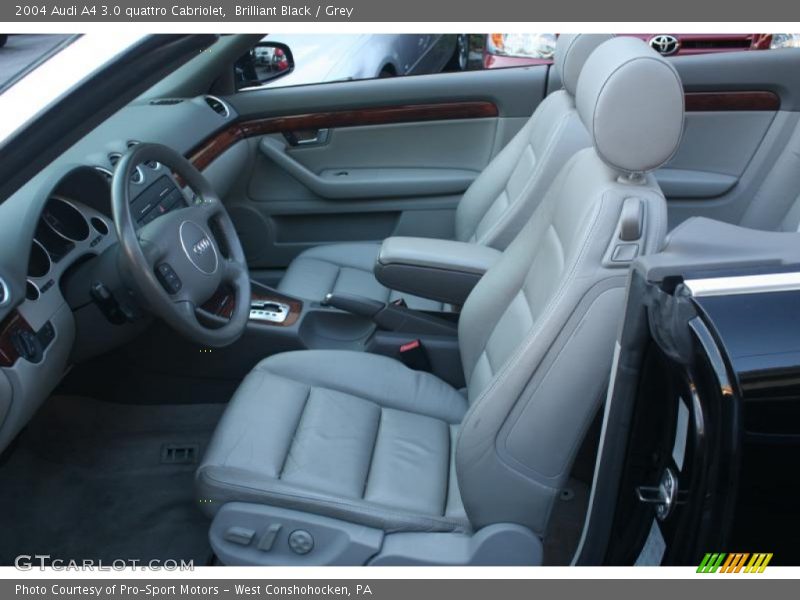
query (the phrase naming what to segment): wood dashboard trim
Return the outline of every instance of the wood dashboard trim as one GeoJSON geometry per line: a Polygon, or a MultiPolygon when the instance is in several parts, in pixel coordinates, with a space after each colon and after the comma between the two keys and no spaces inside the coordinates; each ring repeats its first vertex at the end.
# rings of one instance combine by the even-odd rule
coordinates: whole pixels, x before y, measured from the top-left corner
{"type": "Polygon", "coordinates": [[[487,118],[497,117],[499,113],[496,104],[486,101],[467,101],[461,102],[390,106],[325,112],[242,120],[213,135],[188,153],[188,159],[201,171],[237,142],[246,138],[275,133],[314,130],[319,129],[447,120],[487,118]]]}
{"type": "Polygon", "coordinates": [[[685,112],[737,111],[776,111],[780,109],[780,97],[772,91],[721,91],[717,92],[685,92],[685,112]]]}

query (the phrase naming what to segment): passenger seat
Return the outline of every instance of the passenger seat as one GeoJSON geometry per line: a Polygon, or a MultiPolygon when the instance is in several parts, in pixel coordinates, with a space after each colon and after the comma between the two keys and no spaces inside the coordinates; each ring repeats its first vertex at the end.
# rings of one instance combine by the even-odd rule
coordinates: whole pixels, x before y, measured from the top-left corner
{"type": "MultiPolygon", "coordinates": [[[[576,111],[575,94],[578,78],[586,60],[594,49],[613,36],[598,34],[562,34],[557,41],[554,69],[560,76],[564,88],[549,95],[543,100],[525,125],[467,189],[456,210],[454,228],[456,240],[505,250],[531,216],[561,167],[578,151],[591,145],[591,140],[576,111]]],[[[284,294],[319,302],[330,292],[353,294],[387,302],[403,297],[411,308],[426,310],[443,310],[442,303],[401,293],[387,288],[377,281],[372,271],[381,247],[381,243],[342,243],[315,247],[300,254],[290,265],[278,288],[284,294]]]]}
{"type": "Polygon", "coordinates": [[[739,224],[745,227],[770,231],[800,232],[800,121],[799,121],[781,154],[755,194],[739,224]]]}

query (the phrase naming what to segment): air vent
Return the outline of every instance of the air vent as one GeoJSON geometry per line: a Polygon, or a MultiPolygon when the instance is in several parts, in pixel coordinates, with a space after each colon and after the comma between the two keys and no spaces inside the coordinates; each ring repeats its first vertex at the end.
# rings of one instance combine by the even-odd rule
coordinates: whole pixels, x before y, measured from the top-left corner
{"type": "Polygon", "coordinates": [[[26,299],[32,301],[38,300],[41,294],[39,289],[31,280],[26,280],[26,299]]]}
{"type": "Polygon", "coordinates": [[[95,166],[94,169],[99,173],[109,182],[112,180],[113,176],[112,172],[105,168],[100,166],[95,166]]]}
{"type": "MultiPolygon", "coordinates": [[[[131,181],[136,184],[142,184],[145,178],[140,166],[138,166],[133,172],[131,176],[131,181]]],[[[112,153],[108,155],[108,159],[112,166],[112,167],[116,167],[120,160],[122,155],[118,153],[112,153]]],[[[134,146],[137,142],[134,142],[134,146]]]]}
{"type": "Polygon", "coordinates": [[[144,180],[144,175],[140,167],[137,167],[131,176],[131,181],[136,184],[141,184],[144,180]]]}
{"type": "Polygon", "coordinates": [[[3,278],[0,278],[0,306],[5,305],[10,299],[10,291],[7,284],[3,278]]]}
{"type": "Polygon", "coordinates": [[[129,149],[139,144],[140,142],[137,140],[129,140],[126,145],[129,149]]]}
{"type": "Polygon", "coordinates": [[[175,105],[184,101],[180,98],[162,98],[160,99],[151,100],[148,104],[159,106],[171,105],[175,105]]]}
{"type": "Polygon", "coordinates": [[[199,455],[199,446],[196,444],[164,444],[162,447],[160,461],[163,464],[195,464],[199,455]]]}
{"type": "Polygon", "coordinates": [[[223,101],[218,98],[214,96],[208,95],[204,97],[205,102],[216,112],[225,118],[230,117],[230,111],[227,105],[223,101]]]}

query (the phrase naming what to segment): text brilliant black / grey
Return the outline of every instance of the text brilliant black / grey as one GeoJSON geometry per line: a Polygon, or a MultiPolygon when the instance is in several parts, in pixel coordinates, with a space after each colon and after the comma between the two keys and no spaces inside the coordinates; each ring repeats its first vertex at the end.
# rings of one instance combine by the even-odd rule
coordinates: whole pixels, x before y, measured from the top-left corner
{"type": "Polygon", "coordinates": [[[349,17],[353,16],[354,8],[350,7],[343,7],[331,5],[324,5],[313,6],[309,5],[303,6],[274,5],[270,6],[253,5],[236,5],[235,10],[235,16],[240,17],[273,17],[278,16],[301,17],[317,17],[321,15],[330,16],[349,17]]]}

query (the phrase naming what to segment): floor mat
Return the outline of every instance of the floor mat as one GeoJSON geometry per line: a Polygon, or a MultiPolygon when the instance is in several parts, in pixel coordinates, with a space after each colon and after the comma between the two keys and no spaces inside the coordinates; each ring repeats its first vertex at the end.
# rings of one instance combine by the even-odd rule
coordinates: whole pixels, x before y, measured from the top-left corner
{"type": "Polygon", "coordinates": [[[176,448],[195,447],[200,458],[223,411],[224,404],[160,405],[127,405],[69,396],[57,396],[50,398],[18,440],[18,444],[0,466],[0,565],[10,565],[18,554],[44,554],[64,560],[89,558],[109,562],[116,559],[161,560],[193,560],[197,566],[205,564],[212,554],[207,539],[208,521],[200,512],[194,499],[193,480],[196,464],[179,461],[164,462],[165,447],[176,448]]]}

